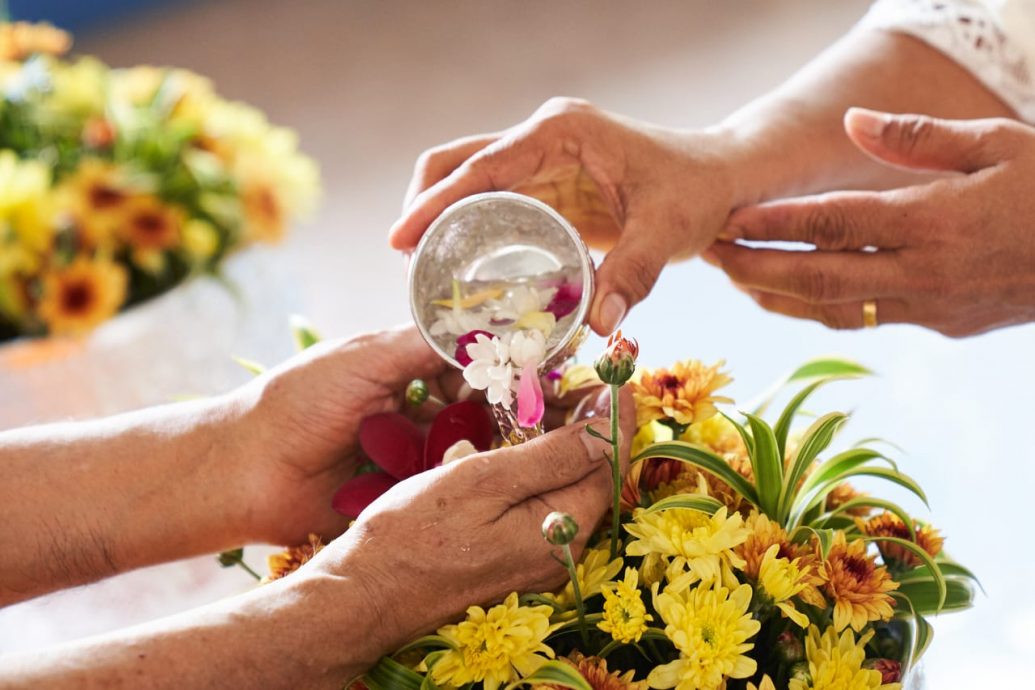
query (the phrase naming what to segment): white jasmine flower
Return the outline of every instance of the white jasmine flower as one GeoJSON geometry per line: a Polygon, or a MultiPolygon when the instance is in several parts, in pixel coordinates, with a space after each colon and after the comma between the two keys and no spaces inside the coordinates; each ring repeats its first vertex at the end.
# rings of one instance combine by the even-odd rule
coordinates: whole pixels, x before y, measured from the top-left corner
{"type": "Polygon", "coordinates": [[[482,334],[478,334],[475,342],[467,345],[467,352],[472,361],[464,369],[463,376],[472,389],[485,391],[487,401],[491,404],[502,404],[509,407],[512,401],[513,371],[507,343],[496,337],[490,338],[482,334]]]}
{"type": "Polygon", "coordinates": [[[514,332],[510,335],[509,348],[510,359],[517,368],[524,369],[530,365],[537,367],[545,360],[546,350],[546,343],[544,334],[538,330],[523,330],[514,332]]]}
{"type": "Polygon", "coordinates": [[[556,289],[548,288],[544,290],[539,290],[531,286],[519,285],[510,290],[502,299],[492,301],[487,305],[494,313],[494,317],[499,320],[512,320],[516,321],[527,313],[543,311],[550,302],[556,289]]]}
{"type": "Polygon", "coordinates": [[[430,328],[431,335],[438,336],[446,334],[457,336],[476,330],[489,330],[489,323],[491,316],[487,311],[477,312],[458,309],[443,309],[438,311],[436,320],[430,328]]]}

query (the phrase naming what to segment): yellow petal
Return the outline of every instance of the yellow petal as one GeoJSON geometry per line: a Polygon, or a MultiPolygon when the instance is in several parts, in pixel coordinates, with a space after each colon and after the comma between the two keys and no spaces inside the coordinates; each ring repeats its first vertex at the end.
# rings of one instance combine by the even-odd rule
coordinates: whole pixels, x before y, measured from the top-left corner
{"type": "Polygon", "coordinates": [[[497,299],[503,294],[503,290],[499,288],[490,288],[467,296],[458,300],[452,298],[433,300],[432,304],[449,308],[469,309],[480,305],[490,300],[497,299]]]}

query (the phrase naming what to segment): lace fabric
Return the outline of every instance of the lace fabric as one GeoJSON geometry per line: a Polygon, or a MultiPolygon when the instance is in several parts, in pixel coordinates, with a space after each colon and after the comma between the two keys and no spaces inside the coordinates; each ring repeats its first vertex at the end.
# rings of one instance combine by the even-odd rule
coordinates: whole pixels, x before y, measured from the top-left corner
{"type": "Polygon", "coordinates": [[[1035,124],[1035,0],[877,0],[860,23],[860,27],[895,31],[912,35],[954,59],[1015,110],[1020,118],[1035,124]]]}

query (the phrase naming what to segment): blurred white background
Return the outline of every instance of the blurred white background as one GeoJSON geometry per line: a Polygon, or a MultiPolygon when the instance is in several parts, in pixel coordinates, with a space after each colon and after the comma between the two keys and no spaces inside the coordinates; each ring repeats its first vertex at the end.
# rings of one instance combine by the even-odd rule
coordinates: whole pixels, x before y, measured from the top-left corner
{"type": "MultiPolygon", "coordinates": [[[[220,0],[158,11],[80,35],[77,48],[120,66],[138,63],[176,64],[210,75],[223,93],[264,107],[273,121],[298,128],[305,149],[322,164],[326,196],[321,213],[282,247],[284,291],[299,292],[306,312],[326,336],[346,335],[408,320],[402,263],[386,246],[385,232],[397,214],[414,159],[422,149],[462,135],[499,129],[519,121],[551,95],[582,96],[608,109],[662,124],[689,127],[709,124],[783,79],[852,25],[868,5],[864,0],[762,0],[734,2],[436,2],[220,0]]],[[[860,360],[880,373],[876,379],[830,387],[812,408],[854,410],[847,439],[881,435],[905,448],[900,467],[923,483],[953,556],[975,569],[988,593],[971,612],[937,619],[937,637],[925,663],[930,688],[1006,687],[1030,669],[1035,647],[1035,559],[1028,512],[1035,476],[1027,433],[1035,405],[1035,325],[956,342],[912,327],[883,327],[873,332],[840,333],[764,313],[708,266],[696,261],[670,268],[647,303],[633,313],[623,328],[641,341],[644,363],[661,365],[686,356],[727,360],[736,378],[732,395],[746,402],[782,373],[809,357],[836,352],[860,360]]],[[[240,571],[222,571],[208,558],[148,571],[0,611],[0,650],[33,648],[193,606],[250,586],[240,571]]],[[[287,354],[287,338],[269,348],[287,354]]]]}

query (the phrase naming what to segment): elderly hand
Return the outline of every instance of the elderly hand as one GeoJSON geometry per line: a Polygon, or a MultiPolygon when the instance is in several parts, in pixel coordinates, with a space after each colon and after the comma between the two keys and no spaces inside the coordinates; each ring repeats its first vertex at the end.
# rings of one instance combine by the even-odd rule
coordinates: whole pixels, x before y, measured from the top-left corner
{"type": "MultiPolygon", "coordinates": [[[[604,453],[611,447],[588,434],[582,420],[521,445],[473,455],[416,476],[397,485],[370,505],[346,534],[323,550],[299,575],[306,578],[319,573],[346,577],[362,586],[378,609],[369,633],[377,638],[377,647],[383,654],[454,618],[473,602],[496,602],[511,592],[551,591],[564,581],[564,569],[550,556],[558,550],[545,541],[540,530],[544,519],[552,510],[570,513],[581,527],[572,548],[579,553],[610,505],[611,475],[604,453]]],[[[631,395],[626,389],[621,396],[622,464],[626,466],[636,416],[631,395]]],[[[586,407],[586,418],[608,415],[609,395],[605,389],[586,407]]],[[[607,418],[593,423],[600,432],[607,433],[607,418]]]]}
{"type": "Polygon", "coordinates": [[[847,113],[844,126],[857,147],[890,166],[962,173],[927,184],[883,192],[841,192],[744,208],[731,215],[723,239],[800,241],[816,246],[816,252],[788,251],[717,242],[705,255],[766,309],[795,317],[816,320],[836,329],[863,327],[863,301],[875,300],[880,323],[916,323],[957,338],[1035,319],[1035,195],[1031,194],[1035,170],[1035,129],[1008,119],[949,121],[914,115],[893,115],[855,109],[847,113]]]}
{"type": "Polygon", "coordinates": [[[398,249],[412,249],[430,224],[449,205],[469,195],[493,190],[511,190],[539,198],[567,217],[591,246],[612,248],[597,272],[597,287],[589,323],[601,335],[616,329],[629,309],[648,295],[664,266],[673,258],[695,255],[713,242],[734,203],[731,140],[705,134],[652,126],[603,111],[583,101],[557,97],[547,102],[525,121],[501,133],[461,139],[425,152],[418,160],[401,217],[391,230],[391,244],[398,249]]]}

